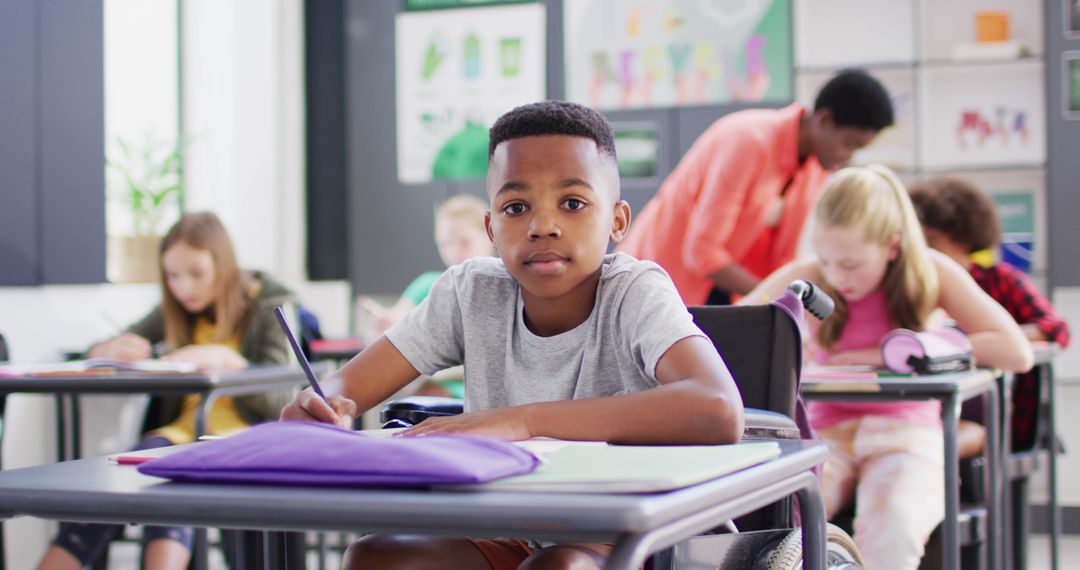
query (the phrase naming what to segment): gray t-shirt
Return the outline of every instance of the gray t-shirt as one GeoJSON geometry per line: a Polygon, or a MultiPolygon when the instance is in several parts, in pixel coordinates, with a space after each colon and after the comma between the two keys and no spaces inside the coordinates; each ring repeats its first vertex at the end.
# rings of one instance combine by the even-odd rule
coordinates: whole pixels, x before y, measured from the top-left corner
{"type": "Polygon", "coordinates": [[[693,322],[668,275],[654,263],[619,253],[605,256],[594,307],[587,320],[568,332],[544,338],[530,332],[523,321],[523,302],[518,285],[499,258],[479,257],[450,268],[436,281],[425,301],[386,333],[389,340],[419,372],[427,375],[463,363],[465,372],[465,410],[474,411],[548,401],[602,397],[643,390],[659,386],[655,372],[660,357],[677,341],[692,336],[705,336],[693,322]]]}

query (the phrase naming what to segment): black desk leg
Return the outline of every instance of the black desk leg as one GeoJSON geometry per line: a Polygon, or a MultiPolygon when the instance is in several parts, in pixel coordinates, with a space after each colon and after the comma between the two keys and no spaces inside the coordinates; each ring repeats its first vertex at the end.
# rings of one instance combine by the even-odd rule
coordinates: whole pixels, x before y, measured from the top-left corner
{"type": "Polygon", "coordinates": [[[56,423],[57,431],[56,433],[57,461],[60,462],[67,460],[67,445],[66,440],[67,426],[65,408],[65,394],[61,393],[55,393],[54,397],[56,412],[56,423]]]}
{"type": "Polygon", "coordinates": [[[1028,498],[1029,477],[1025,476],[1012,482],[1012,497],[1013,529],[1011,544],[1012,548],[1012,569],[1017,570],[1027,568],[1027,539],[1031,536],[1032,528],[1028,498]]]}
{"type": "Polygon", "coordinates": [[[71,459],[78,459],[82,458],[81,451],[81,425],[80,400],[78,394],[70,393],[71,403],[71,447],[72,451],[71,455],[71,459]]]}
{"type": "Polygon", "coordinates": [[[207,530],[204,528],[194,527],[193,538],[191,566],[194,570],[208,570],[208,545],[207,530]]]}
{"type": "Polygon", "coordinates": [[[1056,427],[1054,384],[1052,365],[1048,364],[1039,367],[1041,375],[1045,380],[1046,392],[1049,398],[1049,405],[1047,411],[1047,416],[1049,427],[1049,456],[1048,460],[1049,476],[1049,503],[1050,519],[1051,566],[1052,570],[1059,570],[1059,540],[1062,530],[1061,514],[1058,503],[1057,462],[1058,445],[1056,427]]]}

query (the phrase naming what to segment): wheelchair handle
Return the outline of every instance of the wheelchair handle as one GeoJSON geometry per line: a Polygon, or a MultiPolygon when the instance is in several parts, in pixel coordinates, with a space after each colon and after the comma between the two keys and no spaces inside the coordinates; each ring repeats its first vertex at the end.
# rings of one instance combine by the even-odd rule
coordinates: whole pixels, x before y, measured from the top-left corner
{"type": "Polygon", "coordinates": [[[820,320],[823,320],[832,314],[835,308],[834,302],[830,296],[808,280],[796,280],[789,285],[787,290],[791,292],[799,299],[806,310],[820,320]]]}

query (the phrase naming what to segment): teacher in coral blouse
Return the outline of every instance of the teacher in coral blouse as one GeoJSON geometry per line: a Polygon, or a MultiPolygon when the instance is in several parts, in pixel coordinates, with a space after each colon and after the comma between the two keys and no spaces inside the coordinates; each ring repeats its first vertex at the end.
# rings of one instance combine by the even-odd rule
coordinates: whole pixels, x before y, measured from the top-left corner
{"type": "Polygon", "coordinates": [[[654,260],[669,273],[686,305],[730,304],[732,295],[742,295],[753,289],[762,278],[794,258],[802,228],[829,171],[845,165],[857,150],[868,145],[881,130],[893,124],[893,111],[889,94],[877,80],[860,70],[842,70],[820,90],[812,112],[798,103],[779,109],[755,109],[736,112],[716,120],[692,146],[634,222],[618,249],[641,259],[654,260]]]}

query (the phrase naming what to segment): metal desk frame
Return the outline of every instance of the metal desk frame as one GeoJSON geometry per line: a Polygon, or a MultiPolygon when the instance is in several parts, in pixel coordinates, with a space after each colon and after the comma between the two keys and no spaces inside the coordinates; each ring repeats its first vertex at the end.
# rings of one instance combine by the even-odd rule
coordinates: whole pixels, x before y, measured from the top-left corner
{"type": "MultiPolygon", "coordinates": [[[[961,406],[964,401],[982,394],[987,394],[987,443],[1001,441],[1001,409],[995,371],[979,369],[973,371],[917,377],[887,377],[874,380],[842,380],[803,378],[801,385],[802,395],[807,400],[854,401],[938,400],[942,402],[944,442],[945,482],[945,517],[942,528],[944,567],[951,570],[960,570],[959,523],[959,459],[957,449],[957,432],[961,406]]],[[[987,501],[989,536],[989,564],[992,569],[1000,568],[1002,560],[1002,530],[1000,505],[1003,501],[1003,463],[998,445],[986,445],[989,465],[990,492],[987,501]]]]}
{"type": "MultiPolygon", "coordinates": [[[[562,541],[616,543],[605,569],[638,569],[648,555],[719,525],[725,521],[796,493],[802,517],[805,567],[810,570],[825,569],[825,530],[824,509],[816,478],[808,471],[827,457],[827,447],[815,442],[781,441],[781,457],[704,483],[669,492],[648,494],[544,493],[472,490],[406,490],[171,483],[138,473],[133,467],[112,464],[104,457],[0,472],[0,517],[26,515],[56,520],[207,526],[226,528],[276,530],[309,530],[423,534],[488,537],[507,536],[562,541]]],[[[148,450],[147,454],[168,455],[184,446],[148,450]]]]}
{"type": "MultiPolygon", "coordinates": [[[[200,373],[161,373],[134,371],[121,371],[99,374],[67,374],[25,375],[14,378],[0,378],[0,394],[25,393],[52,394],[56,397],[58,462],[81,457],[80,432],[81,423],[78,394],[99,394],[200,395],[200,401],[196,412],[195,437],[204,436],[209,412],[214,401],[219,397],[252,394],[306,383],[306,377],[300,367],[281,365],[270,366],[253,366],[239,371],[200,373]],[[68,418],[68,401],[70,405],[70,422],[68,418]]],[[[193,556],[197,569],[205,566],[207,546],[205,532],[196,532],[193,556]]],[[[313,368],[317,375],[322,375],[331,368],[325,363],[313,368]]],[[[0,558],[0,570],[5,569],[6,561],[0,558]]],[[[0,541],[3,535],[0,529],[0,541]]]]}

